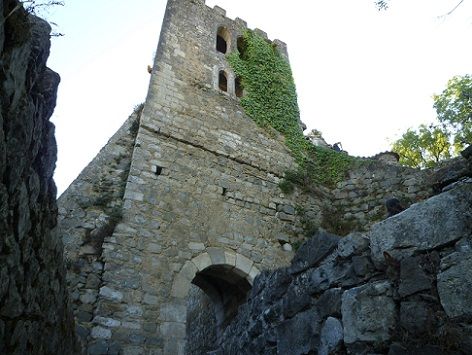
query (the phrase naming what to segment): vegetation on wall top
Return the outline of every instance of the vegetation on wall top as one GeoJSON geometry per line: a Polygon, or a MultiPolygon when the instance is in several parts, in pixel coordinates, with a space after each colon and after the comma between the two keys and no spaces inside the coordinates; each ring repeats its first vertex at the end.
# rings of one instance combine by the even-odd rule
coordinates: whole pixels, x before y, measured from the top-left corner
{"type": "Polygon", "coordinates": [[[274,44],[252,31],[248,30],[238,40],[238,51],[228,54],[228,60],[235,73],[240,79],[245,92],[240,102],[246,113],[257,123],[263,127],[272,127],[284,136],[286,145],[291,151],[297,162],[299,167],[297,171],[287,172],[285,182],[280,186],[288,193],[294,183],[307,187],[314,183],[320,183],[326,185],[332,185],[343,178],[352,161],[348,155],[315,146],[305,139],[300,124],[296,91],[289,63],[279,52],[274,44]]]}

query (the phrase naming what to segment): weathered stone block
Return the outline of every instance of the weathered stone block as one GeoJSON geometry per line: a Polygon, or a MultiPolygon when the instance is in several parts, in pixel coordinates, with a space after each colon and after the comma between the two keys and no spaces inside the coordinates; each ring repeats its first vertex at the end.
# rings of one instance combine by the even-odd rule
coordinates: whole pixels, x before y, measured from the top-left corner
{"type": "Polygon", "coordinates": [[[331,288],[322,294],[315,302],[315,306],[319,315],[321,319],[325,319],[328,316],[337,317],[341,317],[341,300],[343,292],[342,288],[331,288]]]}
{"type": "MultiPolygon", "coordinates": [[[[172,285],[171,294],[173,296],[179,298],[185,298],[188,294],[191,285],[190,281],[186,278],[180,275],[177,275],[174,280],[172,285]]],[[[158,301],[156,299],[155,303],[149,303],[152,304],[157,304],[158,301]]],[[[151,301],[154,302],[154,300],[151,301]]]]}
{"type": "Polygon", "coordinates": [[[464,185],[435,196],[421,203],[415,204],[403,212],[374,225],[369,235],[371,242],[372,258],[377,265],[384,265],[384,259],[383,252],[387,252],[397,259],[412,255],[416,251],[422,251],[431,250],[455,241],[470,233],[470,227],[472,219],[472,185],[464,185]]]}
{"type": "Polygon", "coordinates": [[[337,252],[339,256],[343,258],[347,258],[353,255],[361,252],[367,249],[369,245],[369,239],[361,233],[352,233],[340,239],[337,248],[337,252]]]}
{"type": "Polygon", "coordinates": [[[253,266],[253,261],[244,256],[240,254],[237,254],[235,267],[240,271],[246,275],[249,275],[253,266]]]}
{"type": "Polygon", "coordinates": [[[441,303],[449,317],[453,317],[464,316],[468,317],[472,316],[472,273],[469,271],[472,270],[472,252],[456,252],[443,258],[440,265],[441,270],[437,276],[437,286],[441,303]]]}
{"type": "Polygon", "coordinates": [[[100,296],[101,296],[109,300],[120,302],[121,302],[123,298],[123,294],[119,291],[117,291],[106,286],[104,286],[100,288],[100,293],[99,291],[100,296]]]}
{"type": "Polygon", "coordinates": [[[85,290],[85,293],[81,295],[80,296],[79,298],[82,303],[85,304],[90,304],[95,302],[97,298],[97,291],[91,290],[85,290]]]}
{"type": "Polygon", "coordinates": [[[277,212],[276,215],[280,220],[284,221],[288,221],[292,222],[295,221],[295,216],[291,214],[288,214],[284,212],[277,212]]]}
{"type": "Polygon", "coordinates": [[[293,206],[284,204],[283,205],[279,205],[277,206],[277,210],[278,212],[282,212],[289,215],[295,215],[295,208],[293,206]]]}
{"type": "Polygon", "coordinates": [[[400,309],[400,326],[402,327],[411,334],[417,335],[423,333],[427,333],[431,331],[430,327],[433,327],[432,320],[432,314],[433,310],[428,308],[428,304],[420,301],[413,301],[409,302],[402,302],[400,309]]]}
{"type": "Polygon", "coordinates": [[[291,319],[283,322],[276,328],[277,334],[277,350],[278,354],[306,354],[316,349],[318,345],[319,341],[320,320],[318,314],[313,310],[311,309],[298,314],[291,319]],[[287,336],[288,333],[292,336],[287,336]]]}
{"type": "Polygon", "coordinates": [[[201,251],[205,249],[205,245],[203,243],[199,242],[189,242],[188,245],[190,250],[192,250],[201,251]]]}
{"type": "Polygon", "coordinates": [[[362,277],[368,277],[375,269],[370,257],[366,256],[353,256],[352,259],[352,266],[354,271],[357,276],[362,277]]]}
{"type": "Polygon", "coordinates": [[[106,328],[100,327],[102,326],[95,326],[97,327],[93,327],[91,333],[92,338],[98,339],[96,338],[103,339],[110,339],[112,334],[110,330],[106,328]]]}
{"type": "Polygon", "coordinates": [[[157,296],[146,293],[143,297],[143,302],[144,304],[153,305],[157,305],[159,301],[159,299],[157,296]]]}
{"type": "Polygon", "coordinates": [[[171,322],[185,323],[186,322],[187,312],[187,308],[185,305],[173,304],[165,304],[160,308],[160,312],[159,319],[164,321],[171,322]]]}
{"type": "Polygon", "coordinates": [[[224,253],[224,250],[219,248],[209,248],[208,247],[207,252],[210,257],[213,266],[214,265],[223,265],[227,262],[226,261],[224,253]]]}
{"type": "Polygon", "coordinates": [[[332,317],[328,317],[324,323],[321,329],[320,340],[320,345],[318,351],[318,355],[327,355],[331,353],[339,347],[342,342],[343,338],[343,327],[341,322],[337,319],[332,317]]]}
{"type": "Polygon", "coordinates": [[[204,254],[199,255],[193,259],[192,260],[192,261],[195,265],[197,267],[198,271],[201,271],[208,267],[212,265],[212,261],[208,253],[202,253],[204,254]]]}
{"type": "Polygon", "coordinates": [[[361,341],[370,342],[383,342],[391,339],[391,331],[395,325],[395,319],[396,309],[395,304],[391,296],[391,286],[389,282],[380,281],[380,282],[371,283],[345,291],[342,297],[342,319],[344,331],[344,342],[349,344],[361,341]]]}
{"type": "Polygon", "coordinates": [[[89,355],[107,355],[108,353],[108,343],[104,340],[98,340],[94,342],[93,342],[89,345],[87,350],[89,355]]]}
{"type": "Polygon", "coordinates": [[[162,335],[164,338],[169,337],[167,338],[181,339],[185,339],[186,335],[185,323],[175,322],[163,322],[160,326],[160,331],[162,335]]]}
{"type": "Polygon", "coordinates": [[[420,291],[427,290],[431,288],[431,281],[425,273],[419,264],[420,258],[408,257],[400,262],[400,283],[398,291],[401,297],[405,297],[413,294],[420,291]]]}
{"type": "Polygon", "coordinates": [[[291,273],[298,273],[316,265],[318,263],[331,253],[336,247],[340,239],[338,236],[324,232],[319,232],[310,239],[301,245],[299,249],[292,260],[290,270],[291,273]]]}

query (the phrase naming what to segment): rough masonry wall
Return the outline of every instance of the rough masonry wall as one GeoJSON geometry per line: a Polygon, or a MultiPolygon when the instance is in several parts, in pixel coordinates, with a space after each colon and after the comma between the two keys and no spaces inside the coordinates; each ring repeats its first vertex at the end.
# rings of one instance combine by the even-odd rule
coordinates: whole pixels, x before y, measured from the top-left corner
{"type": "Polygon", "coordinates": [[[75,317],[78,324],[78,334],[85,343],[89,343],[93,317],[96,312],[98,294],[103,282],[102,277],[104,266],[102,255],[104,237],[111,236],[117,223],[121,220],[121,213],[124,192],[131,162],[131,158],[137,132],[142,106],[139,106],[95,158],[81,173],[65,192],[58,198],[59,216],[58,229],[64,243],[64,258],[67,264],[67,278],[75,317]]]}
{"type": "MultiPolygon", "coordinates": [[[[281,137],[263,130],[244,114],[234,90],[234,77],[224,55],[215,50],[216,34],[219,26],[225,26],[231,33],[230,50],[235,50],[237,37],[245,28],[245,22],[226,18],[222,9],[209,9],[201,1],[171,0],[168,4],[148,95],[144,108],[137,137],[123,203],[123,217],[111,237],[106,237],[103,246],[104,270],[92,336],[96,340],[89,345],[111,352],[118,348],[125,353],[163,351],[167,354],[181,354],[185,349],[186,315],[186,295],[197,268],[229,263],[228,268],[250,279],[261,269],[284,265],[292,255],[290,248],[283,249],[279,238],[296,238],[301,227],[296,215],[295,204],[297,195],[283,196],[277,184],[284,171],[293,166],[294,162],[281,137]],[[218,89],[218,72],[223,69],[228,72],[228,93],[218,89]],[[211,265],[197,263],[203,259],[211,265]]],[[[311,201],[312,213],[316,219],[321,212],[321,201],[311,201]]]]}
{"type": "Polygon", "coordinates": [[[0,354],[79,354],[80,350],[76,341],[74,322],[68,299],[62,255],[63,250],[61,241],[55,230],[57,219],[56,188],[52,178],[56,159],[56,145],[54,137],[54,126],[48,121],[54,109],[59,76],[46,66],[50,43],[49,38],[50,26],[44,21],[27,14],[16,0],[1,0],[0,5],[0,219],[0,354]]]}
{"type": "Polygon", "coordinates": [[[347,179],[337,184],[337,186],[331,193],[332,206],[328,206],[323,215],[323,222],[332,232],[344,235],[351,231],[364,231],[377,222],[384,219],[387,215],[385,204],[386,200],[393,197],[399,199],[403,207],[406,208],[427,198],[440,191],[449,184],[472,175],[470,165],[465,157],[460,157],[443,162],[434,168],[421,170],[375,160],[369,160],[357,168],[350,171],[347,179]]]}
{"type": "Polygon", "coordinates": [[[217,354],[344,354],[348,353],[403,354],[468,354],[472,352],[472,317],[471,308],[472,280],[470,272],[463,272],[472,268],[472,187],[471,178],[426,201],[414,205],[402,213],[374,225],[365,234],[353,233],[343,238],[321,232],[301,246],[289,267],[279,269],[274,272],[263,272],[255,281],[248,302],[241,306],[237,316],[226,330],[217,354]]]}
{"type": "Polygon", "coordinates": [[[374,160],[364,162],[361,166],[350,171],[347,179],[338,183],[336,188],[332,191],[333,205],[337,211],[332,215],[344,222],[349,229],[366,230],[374,223],[386,217],[385,200],[393,197],[398,198],[404,207],[425,199],[433,194],[433,183],[431,178],[434,174],[434,170],[422,170],[401,166],[397,164],[390,164],[374,160]]]}

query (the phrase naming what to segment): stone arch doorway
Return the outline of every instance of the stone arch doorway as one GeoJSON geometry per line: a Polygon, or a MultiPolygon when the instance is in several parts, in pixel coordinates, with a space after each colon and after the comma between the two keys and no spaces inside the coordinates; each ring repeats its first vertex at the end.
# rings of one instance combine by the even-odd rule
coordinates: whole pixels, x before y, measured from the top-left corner
{"type": "Polygon", "coordinates": [[[169,301],[161,307],[160,318],[161,323],[160,332],[164,341],[164,354],[185,354],[187,335],[186,323],[187,323],[188,298],[196,284],[206,295],[215,311],[215,324],[217,333],[221,332],[235,315],[238,307],[244,300],[253,283],[254,279],[260,272],[251,260],[244,256],[233,251],[221,248],[207,248],[206,251],[184,264],[180,271],[173,280],[169,301]]]}

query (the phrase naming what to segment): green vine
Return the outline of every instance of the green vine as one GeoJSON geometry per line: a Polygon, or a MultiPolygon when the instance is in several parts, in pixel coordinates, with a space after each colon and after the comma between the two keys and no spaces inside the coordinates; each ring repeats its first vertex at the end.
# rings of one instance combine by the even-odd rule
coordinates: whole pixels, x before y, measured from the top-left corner
{"type": "Polygon", "coordinates": [[[240,78],[244,91],[241,103],[245,111],[256,123],[265,128],[272,127],[284,136],[286,145],[291,151],[298,164],[298,170],[287,172],[280,186],[282,190],[288,192],[293,189],[292,183],[307,187],[316,183],[327,185],[333,185],[344,177],[352,161],[348,155],[317,147],[305,139],[300,124],[296,90],[289,63],[278,51],[276,46],[253,31],[247,30],[238,41],[238,51],[230,53],[227,58],[236,75],[240,78]]]}

